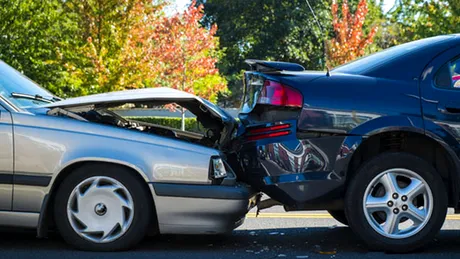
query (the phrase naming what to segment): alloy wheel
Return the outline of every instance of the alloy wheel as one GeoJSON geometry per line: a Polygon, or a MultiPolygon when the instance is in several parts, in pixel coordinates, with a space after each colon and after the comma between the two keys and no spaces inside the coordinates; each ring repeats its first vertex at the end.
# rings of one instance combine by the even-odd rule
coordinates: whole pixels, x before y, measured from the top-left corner
{"type": "Polygon", "coordinates": [[[366,219],[373,229],[383,236],[395,239],[399,239],[411,237],[421,231],[428,222],[432,214],[433,202],[433,196],[430,187],[420,175],[408,169],[397,168],[387,170],[379,174],[373,179],[365,190],[363,202],[363,208],[366,219]]]}

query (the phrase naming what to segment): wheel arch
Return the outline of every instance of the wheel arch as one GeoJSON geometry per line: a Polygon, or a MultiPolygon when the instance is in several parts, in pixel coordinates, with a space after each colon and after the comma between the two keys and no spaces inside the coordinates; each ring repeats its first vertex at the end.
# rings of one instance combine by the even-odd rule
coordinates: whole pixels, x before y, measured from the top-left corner
{"type": "Polygon", "coordinates": [[[449,202],[449,206],[457,207],[459,199],[457,184],[459,180],[458,173],[460,169],[459,165],[457,161],[458,159],[452,149],[445,143],[431,134],[425,134],[421,131],[417,129],[398,129],[390,128],[376,130],[362,138],[362,140],[354,151],[348,163],[346,170],[346,186],[356,173],[361,165],[376,156],[384,152],[406,152],[417,156],[432,164],[442,178],[448,192],[449,202]]]}
{"type": "MultiPolygon", "coordinates": [[[[131,172],[147,189],[150,196],[155,214],[156,212],[155,205],[153,196],[150,188],[147,183],[148,183],[148,179],[145,173],[135,166],[125,163],[121,161],[102,159],[80,159],[69,163],[66,165],[57,173],[53,179],[50,184],[50,188],[48,193],[45,197],[42,204],[39,220],[37,228],[37,235],[39,238],[47,236],[49,226],[52,221],[53,217],[52,211],[54,202],[58,188],[65,178],[78,168],[90,164],[103,164],[121,167],[131,172]]],[[[152,230],[154,231],[158,228],[157,224],[152,225],[152,230]]],[[[154,221],[152,219],[152,224],[154,221]]]]}

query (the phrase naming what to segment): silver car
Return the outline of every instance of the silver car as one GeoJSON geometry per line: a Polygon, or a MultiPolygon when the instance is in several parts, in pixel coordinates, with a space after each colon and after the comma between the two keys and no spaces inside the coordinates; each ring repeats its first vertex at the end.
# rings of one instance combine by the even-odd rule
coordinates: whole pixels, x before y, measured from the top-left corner
{"type": "Polygon", "coordinates": [[[147,234],[213,234],[229,232],[241,224],[247,212],[259,197],[244,185],[237,183],[235,174],[225,161],[222,150],[228,149],[236,127],[235,120],[212,103],[188,93],[166,88],[145,89],[117,92],[60,100],[0,60],[0,203],[0,225],[37,229],[38,237],[44,237],[50,229],[56,229],[67,242],[82,250],[110,251],[128,249],[136,244],[147,234]],[[194,114],[205,130],[205,134],[186,132],[143,122],[129,120],[114,112],[113,108],[128,104],[135,105],[162,106],[173,103],[179,105],[194,114]]]}

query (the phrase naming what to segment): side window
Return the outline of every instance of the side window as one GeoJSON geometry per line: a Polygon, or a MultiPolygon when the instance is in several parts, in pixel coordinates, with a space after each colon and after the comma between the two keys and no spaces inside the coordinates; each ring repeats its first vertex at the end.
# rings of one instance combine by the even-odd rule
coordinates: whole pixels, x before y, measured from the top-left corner
{"type": "Polygon", "coordinates": [[[460,58],[458,57],[451,61],[450,61],[442,66],[437,72],[435,79],[435,85],[440,88],[443,88],[460,90],[460,58]]]}

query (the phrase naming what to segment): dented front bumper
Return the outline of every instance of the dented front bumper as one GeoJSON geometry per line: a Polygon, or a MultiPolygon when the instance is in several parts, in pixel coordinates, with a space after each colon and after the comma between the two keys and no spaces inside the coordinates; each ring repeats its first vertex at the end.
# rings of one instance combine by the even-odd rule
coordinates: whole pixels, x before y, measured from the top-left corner
{"type": "Polygon", "coordinates": [[[251,188],[243,184],[238,184],[234,186],[212,185],[198,185],[182,184],[160,183],[152,183],[150,184],[154,198],[160,234],[217,234],[228,233],[242,224],[248,211],[255,206],[258,199],[258,193],[254,192],[251,188]]]}

